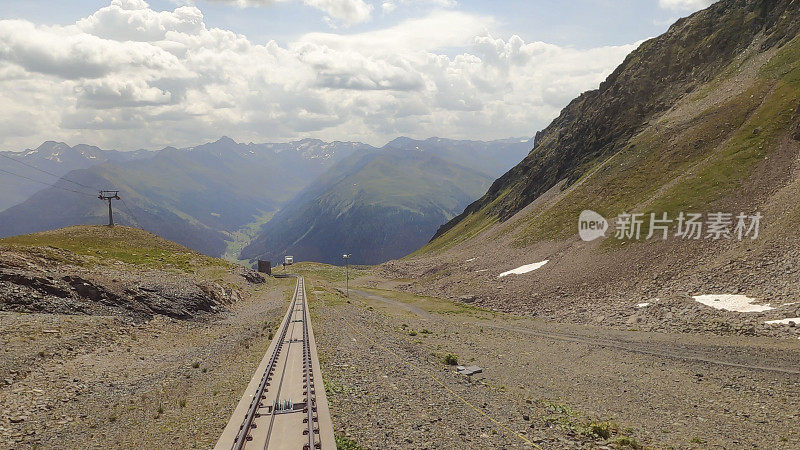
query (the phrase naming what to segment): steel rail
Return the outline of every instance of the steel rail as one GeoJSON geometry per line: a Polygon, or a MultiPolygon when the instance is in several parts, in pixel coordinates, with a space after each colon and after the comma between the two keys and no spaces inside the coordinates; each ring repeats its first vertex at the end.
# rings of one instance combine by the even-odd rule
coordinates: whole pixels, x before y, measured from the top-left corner
{"type": "MultiPolygon", "coordinates": [[[[305,387],[307,423],[308,445],[308,450],[313,450],[317,448],[314,426],[314,412],[316,409],[316,400],[315,389],[313,385],[313,365],[311,356],[310,341],[307,323],[307,309],[304,293],[303,310],[303,347],[304,369],[305,387]]],[[[303,292],[305,290],[303,284],[303,292]]]]}
{"type": "MultiPolygon", "coordinates": [[[[280,403],[280,393],[284,382],[286,370],[288,365],[289,354],[289,350],[287,349],[282,370],[277,388],[275,392],[276,398],[276,404],[280,403]]],[[[276,412],[273,408],[270,415],[270,419],[268,429],[266,435],[265,442],[263,446],[264,450],[268,450],[270,439],[272,436],[272,430],[273,430],[276,412]]],[[[296,311],[293,304],[292,315],[296,311]]],[[[291,346],[291,340],[288,345],[291,346]]]]}
{"type": "Polygon", "coordinates": [[[297,300],[301,280],[299,278],[295,291],[290,308],[281,330],[280,336],[274,349],[269,362],[256,392],[250,405],[246,416],[234,441],[232,448],[234,450],[242,450],[248,440],[249,435],[253,425],[253,421],[258,415],[258,410],[261,406],[261,402],[281,351],[289,325],[292,322],[291,317],[294,311],[297,300]]]}

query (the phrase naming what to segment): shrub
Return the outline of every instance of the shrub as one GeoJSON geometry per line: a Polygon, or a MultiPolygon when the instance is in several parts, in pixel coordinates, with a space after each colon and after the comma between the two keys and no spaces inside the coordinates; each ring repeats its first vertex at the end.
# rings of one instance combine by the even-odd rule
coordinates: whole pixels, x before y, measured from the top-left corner
{"type": "Polygon", "coordinates": [[[336,446],[337,450],[363,450],[363,447],[359,446],[355,441],[343,435],[336,435],[335,438],[336,446]]]}
{"type": "Polygon", "coordinates": [[[446,364],[452,366],[454,365],[458,365],[458,357],[455,355],[448,353],[448,354],[444,356],[443,361],[446,364]]]}
{"type": "Polygon", "coordinates": [[[601,438],[606,439],[610,438],[612,434],[616,433],[619,429],[615,423],[608,421],[603,422],[593,422],[589,423],[588,428],[589,433],[601,438]]]}

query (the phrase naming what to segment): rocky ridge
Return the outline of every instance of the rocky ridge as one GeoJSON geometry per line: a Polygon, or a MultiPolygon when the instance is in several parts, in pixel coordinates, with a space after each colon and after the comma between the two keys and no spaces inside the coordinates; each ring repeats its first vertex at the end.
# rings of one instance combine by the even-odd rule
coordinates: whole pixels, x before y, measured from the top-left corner
{"type": "MultiPolygon", "coordinates": [[[[80,257],[66,250],[37,248],[23,250],[0,247],[0,310],[35,313],[81,314],[104,315],[122,315],[138,321],[151,320],[156,314],[178,319],[190,319],[202,314],[216,312],[241,299],[241,288],[193,275],[135,267],[119,261],[100,267],[89,268],[75,263],[80,257]]],[[[251,270],[237,267],[229,269],[247,283],[263,283],[265,278],[251,270]]]]}

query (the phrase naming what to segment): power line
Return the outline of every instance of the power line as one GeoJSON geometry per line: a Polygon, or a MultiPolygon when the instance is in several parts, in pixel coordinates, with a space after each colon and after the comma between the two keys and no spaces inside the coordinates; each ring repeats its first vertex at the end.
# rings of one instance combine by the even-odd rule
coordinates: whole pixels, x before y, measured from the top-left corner
{"type": "MultiPolygon", "coordinates": [[[[109,225],[113,227],[113,220],[111,214],[111,199],[114,198],[122,201],[124,207],[135,223],[137,227],[141,228],[141,224],[133,211],[130,209],[122,198],[118,196],[118,191],[99,191],[100,194],[98,198],[109,201],[109,225]],[[113,196],[104,195],[113,192],[113,196]]],[[[0,168],[0,172],[4,173],[40,184],[70,192],[94,197],[96,195],[81,191],[75,190],[41,181],[33,178],[0,168]]],[[[52,173],[15,159],[0,153],[0,155],[34,169],[58,178],[58,176],[52,173]]],[[[60,176],[60,180],[64,180],[89,189],[94,189],[91,187],[68,179],[60,176]]]]}
{"type": "MultiPolygon", "coordinates": [[[[0,156],[49,175],[85,188],[94,189],[90,186],[69,179],[65,177],[60,177],[53,173],[35,166],[0,153],[0,156]]],[[[2,172],[37,183],[75,193],[94,196],[95,195],[63,187],[48,183],[9,171],[0,168],[0,172],[2,172]]],[[[125,199],[120,198],[124,207],[138,227],[141,228],[141,224],[135,214],[127,205],[124,200],[125,199]]]]}
{"type": "Polygon", "coordinates": [[[133,212],[127,205],[124,199],[125,198],[120,197],[120,201],[121,200],[123,205],[126,210],[132,217],[138,228],[142,228],[142,226],[135,214],[133,212]]]}
{"type": "Polygon", "coordinates": [[[3,153],[0,153],[0,157],[3,157],[21,164],[33,169],[49,175],[77,185],[86,188],[95,190],[95,188],[67,178],[37,167],[33,165],[9,156],[3,153]]]}
{"type": "Polygon", "coordinates": [[[96,194],[91,194],[83,191],[79,191],[49,183],[38,180],[22,175],[9,171],[0,168],[0,172],[6,173],[10,175],[25,179],[34,182],[46,185],[47,186],[56,188],[71,192],[94,197],[96,194]]]}

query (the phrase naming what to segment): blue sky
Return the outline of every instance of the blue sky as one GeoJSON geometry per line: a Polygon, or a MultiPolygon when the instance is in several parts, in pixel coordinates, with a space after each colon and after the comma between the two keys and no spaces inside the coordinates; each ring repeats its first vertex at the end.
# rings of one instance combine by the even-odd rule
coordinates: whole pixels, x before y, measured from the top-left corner
{"type": "Polygon", "coordinates": [[[192,145],[224,134],[243,141],[278,141],[312,136],[328,140],[359,140],[379,145],[398,135],[483,139],[530,136],[546,125],[573,96],[595,87],[642,40],[663,33],[673,21],[708,5],[710,0],[517,0],[495,1],[455,0],[109,0],[4,0],[0,5],[0,106],[6,119],[0,126],[0,147],[15,151],[51,139],[89,143],[122,150],[169,145],[192,145]]]}
{"type": "MultiPolygon", "coordinates": [[[[504,31],[510,34],[517,34],[527,41],[539,40],[556,44],[584,48],[602,45],[623,44],[663,33],[675,19],[693,11],[692,2],[685,8],[667,8],[659,6],[658,0],[503,0],[491,1],[461,0],[458,4],[458,9],[494,16],[500,20],[504,31]]],[[[222,2],[195,1],[195,5],[203,11],[208,26],[229,29],[246,35],[253,41],[279,40],[284,42],[310,31],[327,30],[331,28],[323,21],[324,13],[299,2],[278,3],[265,7],[241,7],[222,2]]],[[[70,24],[108,4],[103,0],[4,0],[0,6],[0,17],[25,19],[44,24],[70,24]]],[[[377,11],[370,21],[348,28],[344,32],[354,32],[384,27],[415,15],[419,8],[404,8],[392,15],[384,15],[377,11]]],[[[149,5],[155,10],[172,10],[181,2],[168,0],[150,0],[149,5]]],[[[375,2],[376,11],[381,2],[375,2]]]]}

